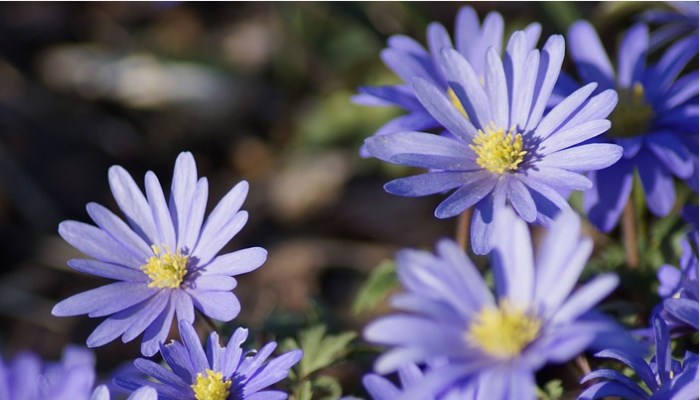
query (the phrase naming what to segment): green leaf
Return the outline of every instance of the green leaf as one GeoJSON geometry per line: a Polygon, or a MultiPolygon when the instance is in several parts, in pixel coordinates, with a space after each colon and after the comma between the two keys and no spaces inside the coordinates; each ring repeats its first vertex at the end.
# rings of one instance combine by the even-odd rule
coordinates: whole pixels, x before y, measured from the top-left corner
{"type": "Polygon", "coordinates": [[[344,356],[348,351],[347,346],[357,335],[353,332],[347,332],[336,335],[326,335],[326,327],[323,325],[317,325],[301,332],[299,342],[304,353],[304,356],[300,363],[299,374],[302,379],[316,372],[331,365],[344,356]]]}
{"type": "Polygon", "coordinates": [[[290,400],[311,400],[313,393],[312,388],[312,384],[310,381],[306,381],[294,390],[293,394],[290,398],[290,400]]]}
{"type": "Polygon", "coordinates": [[[557,400],[562,397],[564,392],[561,380],[556,379],[546,383],[543,389],[539,388],[536,389],[537,395],[540,400],[557,400]]]}
{"type": "Polygon", "coordinates": [[[375,267],[365,283],[360,289],[352,307],[352,312],[357,315],[376,308],[378,304],[384,300],[392,290],[398,286],[398,281],[393,261],[389,260],[385,260],[375,267]]]}
{"type": "Polygon", "coordinates": [[[313,381],[313,388],[315,393],[321,392],[327,395],[319,398],[322,400],[334,400],[340,398],[342,394],[342,388],[340,384],[335,377],[327,376],[319,376],[319,377],[313,381]]]}

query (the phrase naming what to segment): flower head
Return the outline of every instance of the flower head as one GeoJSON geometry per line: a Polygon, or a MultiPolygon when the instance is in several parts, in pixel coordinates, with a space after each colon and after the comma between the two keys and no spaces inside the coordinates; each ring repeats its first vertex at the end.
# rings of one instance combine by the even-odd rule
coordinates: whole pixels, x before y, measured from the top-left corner
{"type": "MultiPolygon", "coordinates": [[[[584,193],[584,207],[591,222],[604,233],[616,227],[631,192],[634,172],[639,174],[649,210],[657,216],[666,216],[671,210],[675,201],[674,176],[689,182],[697,190],[698,148],[698,71],[694,70],[678,77],[688,63],[698,53],[698,36],[693,35],[674,43],[656,64],[647,64],[649,41],[648,28],[643,24],[636,24],[625,33],[618,51],[617,71],[615,71],[594,29],[588,22],[578,21],[569,29],[568,38],[572,56],[582,82],[596,82],[600,90],[615,90],[619,96],[619,104],[611,116],[612,127],[608,133],[595,139],[599,142],[614,143],[623,147],[623,158],[608,168],[590,172],[593,189],[584,193]]],[[[558,91],[568,93],[575,89],[574,80],[566,75],[558,83],[558,91]]]]}
{"type": "MultiPolygon", "coordinates": [[[[28,352],[23,352],[16,356],[11,363],[5,364],[0,358],[0,399],[17,400],[110,400],[110,392],[104,384],[94,388],[95,378],[95,362],[93,353],[87,349],[71,346],[65,349],[61,362],[56,363],[48,362],[44,363],[38,355],[28,352]]],[[[156,400],[156,394],[151,388],[137,390],[128,400],[156,400]]]]}
{"type": "MultiPolygon", "coordinates": [[[[430,113],[417,98],[410,84],[415,77],[419,77],[438,87],[450,100],[453,107],[466,116],[466,112],[458,97],[448,84],[448,78],[443,70],[440,53],[444,48],[453,48],[451,39],[443,25],[433,21],[428,27],[427,32],[428,49],[409,37],[396,35],[389,38],[388,47],[382,51],[381,57],[385,64],[402,79],[403,83],[396,85],[359,88],[360,94],[353,99],[356,103],[372,106],[399,106],[409,113],[389,121],[374,134],[379,135],[403,131],[426,130],[442,127],[439,120],[430,113]]],[[[473,7],[462,7],[458,12],[455,23],[455,49],[471,63],[477,75],[484,79],[485,67],[485,55],[488,49],[493,47],[499,55],[503,46],[504,24],[502,16],[496,12],[490,12],[484,19],[481,25],[473,7]]],[[[541,28],[539,24],[534,23],[525,28],[526,45],[529,50],[534,48],[540,36],[541,28]]],[[[364,156],[369,156],[364,145],[360,152],[364,156]]]]}
{"type": "Polygon", "coordinates": [[[593,183],[580,173],[608,167],[621,157],[621,147],[609,144],[580,144],[610,129],[610,122],[605,119],[615,106],[617,97],[614,91],[608,90],[591,97],[596,85],[592,84],[579,89],[545,115],[545,109],[558,76],[564,55],[564,39],[560,36],[551,36],[541,51],[529,50],[527,33],[517,32],[510,38],[503,61],[496,49],[490,47],[485,56],[483,85],[473,63],[449,47],[442,51],[443,68],[449,85],[464,108],[468,118],[455,109],[443,89],[420,77],[413,82],[416,95],[427,111],[453,135],[446,137],[420,132],[401,132],[368,138],[365,142],[370,154],[384,161],[429,169],[429,173],[391,181],[384,187],[388,192],[402,196],[424,196],[458,188],[436,208],[435,215],[439,218],[452,217],[474,206],[471,237],[473,250],[478,254],[486,254],[491,248],[491,234],[495,211],[509,203],[525,221],[548,225],[560,210],[569,210],[569,205],[560,192],[589,189],[593,183]]]}
{"type": "Polygon", "coordinates": [[[698,315],[700,311],[698,300],[699,275],[697,250],[698,246],[698,232],[694,231],[688,234],[688,240],[682,242],[682,254],[680,264],[680,269],[669,265],[662,266],[658,272],[658,276],[660,284],[658,294],[663,298],[663,310],[660,314],[665,321],[671,331],[675,332],[684,328],[692,328],[694,332],[698,332],[698,315]]]}
{"type": "Polygon", "coordinates": [[[87,211],[97,226],[74,221],[61,222],[59,232],[66,241],[91,258],[69,260],[68,265],[73,269],[118,281],[99,288],[75,295],[57,304],[52,312],[56,317],[87,314],[91,317],[108,317],[87,339],[89,347],[101,346],[121,336],[125,343],[144,333],[141,351],[146,357],[155,354],[166,338],[175,313],[179,321],[194,322],[194,307],[211,318],[228,322],[238,314],[241,306],[232,291],[236,285],[235,275],[248,272],[260,266],[266,258],[266,251],[258,247],[245,249],[217,256],[219,252],[247,221],[247,212],[239,210],[249,189],[246,181],[239,183],[221,200],[205,221],[204,214],[207,200],[208,186],[206,178],[198,179],[193,155],[183,152],[176,161],[169,202],[165,197],[155,173],[147,172],[145,182],[145,197],[129,174],[117,165],[109,170],[109,180],[114,197],[124,215],[126,222],[101,205],[93,203],[87,204],[87,211]]]}
{"type": "MultiPolygon", "coordinates": [[[[392,382],[385,378],[375,374],[366,374],[362,381],[365,388],[373,400],[394,400],[400,398],[405,393],[410,393],[413,389],[413,385],[420,385],[424,375],[423,371],[415,364],[410,363],[398,369],[398,374],[400,383],[400,387],[395,386],[392,382]]],[[[428,396],[421,400],[469,400],[476,399],[475,387],[465,387],[456,387],[438,396],[428,396]]]]}
{"type": "Polygon", "coordinates": [[[627,376],[610,369],[603,369],[592,372],[583,378],[582,383],[589,382],[594,379],[602,380],[587,388],[580,396],[578,400],[591,400],[603,398],[610,396],[619,396],[626,399],[675,400],[692,400],[698,398],[698,355],[686,352],[684,359],[680,361],[673,359],[671,353],[671,343],[668,329],[663,319],[657,316],[653,320],[656,349],[655,356],[649,363],[637,355],[618,350],[604,350],[596,354],[596,357],[618,360],[633,370],[645,385],[647,389],[642,388],[639,384],[627,376]]]}
{"type": "Polygon", "coordinates": [[[134,377],[116,377],[115,384],[131,391],[142,386],[149,386],[156,389],[161,400],[234,400],[257,399],[282,400],[287,399],[288,394],[274,390],[265,390],[270,386],[280,381],[288,376],[290,368],[301,359],[303,353],[299,350],[291,351],[269,361],[265,362],[277,346],[273,341],[257,351],[245,352],[240,348],[247,338],[247,330],[240,328],[235,331],[226,347],[220,346],[218,334],[214,332],[210,334],[205,352],[193,327],[184,321],[179,326],[182,342],[173,341],[161,347],[160,352],[170,369],[147,359],[138,359],[133,363],[139,370],[157,381],[134,377]]]}
{"type": "Polygon", "coordinates": [[[638,345],[614,322],[590,309],[616,288],[618,280],[614,275],[604,274],[571,293],[592,250],[592,240],[579,237],[580,222],[574,214],[564,213],[556,219],[534,259],[527,225],[507,209],[497,217],[495,234],[496,246],[491,256],[496,290],[494,295],[463,251],[450,240],[437,243],[436,255],[421,251],[405,250],[397,255],[398,275],[406,291],[393,298],[393,305],[406,313],[384,317],[369,325],[364,332],[366,340],[392,347],[378,359],[375,368],[380,374],[390,372],[412,362],[433,363],[419,383],[403,393],[401,399],[421,399],[428,395],[438,397],[455,390],[472,390],[490,399],[535,398],[534,372],[547,363],[560,363],[571,359],[588,348],[626,347],[635,352],[638,345]]]}

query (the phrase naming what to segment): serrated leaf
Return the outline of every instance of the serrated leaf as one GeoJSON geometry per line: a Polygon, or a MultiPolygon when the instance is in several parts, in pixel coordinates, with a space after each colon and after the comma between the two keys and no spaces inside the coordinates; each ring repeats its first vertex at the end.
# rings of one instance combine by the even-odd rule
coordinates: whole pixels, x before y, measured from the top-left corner
{"type": "Polygon", "coordinates": [[[319,398],[322,400],[334,400],[339,398],[342,394],[342,388],[339,382],[334,377],[328,376],[320,376],[313,381],[313,388],[315,393],[318,393],[320,391],[326,395],[319,398]]]}
{"type": "Polygon", "coordinates": [[[356,333],[352,332],[347,332],[336,335],[325,335],[327,328],[323,325],[316,325],[300,333],[300,339],[301,348],[304,352],[304,356],[301,361],[300,366],[300,376],[305,377],[317,371],[329,366],[344,356],[347,351],[347,345],[356,337],[356,333]]]}
{"type": "Polygon", "coordinates": [[[398,279],[396,274],[394,261],[389,260],[385,260],[375,267],[365,283],[360,289],[352,307],[352,312],[356,315],[376,308],[378,304],[386,298],[392,290],[398,286],[398,279]]]}

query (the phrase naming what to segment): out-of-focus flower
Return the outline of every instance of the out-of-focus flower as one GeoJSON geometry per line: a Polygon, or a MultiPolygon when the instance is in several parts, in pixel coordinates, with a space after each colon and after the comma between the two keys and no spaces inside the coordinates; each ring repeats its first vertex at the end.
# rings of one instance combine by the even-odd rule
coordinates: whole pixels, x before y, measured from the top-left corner
{"type": "Polygon", "coordinates": [[[659,285],[658,294],[663,298],[663,311],[661,315],[665,320],[671,331],[676,332],[680,328],[689,326],[698,332],[698,315],[700,311],[698,300],[699,275],[698,266],[698,256],[696,252],[698,248],[698,232],[694,231],[688,234],[688,240],[682,242],[682,253],[680,263],[680,269],[670,265],[663,265],[658,272],[659,285]]]}
{"type": "MultiPolygon", "coordinates": [[[[19,353],[11,362],[6,364],[0,358],[0,399],[7,400],[110,400],[110,393],[106,386],[102,385],[94,389],[95,377],[95,362],[93,353],[87,349],[70,346],[65,349],[61,362],[55,363],[45,363],[35,354],[28,352],[19,353]]],[[[148,389],[141,389],[127,400],[156,400],[156,393],[148,389]]]]}
{"type": "MultiPolygon", "coordinates": [[[[397,387],[392,382],[385,378],[375,374],[368,374],[363,379],[363,384],[373,400],[394,400],[400,398],[404,392],[410,392],[413,385],[419,384],[424,375],[420,368],[412,363],[410,363],[398,369],[398,373],[401,386],[397,387]]],[[[465,387],[456,387],[439,396],[427,396],[422,400],[471,400],[476,399],[475,388],[470,386],[465,387]]]]}
{"type": "Polygon", "coordinates": [[[368,341],[393,347],[378,359],[374,369],[381,374],[391,372],[410,362],[427,362],[435,364],[416,385],[401,395],[400,399],[422,399],[426,396],[439,396],[457,387],[465,390],[470,387],[486,399],[535,399],[534,372],[546,364],[566,362],[586,349],[624,348],[636,352],[638,345],[616,322],[590,309],[611,293],[618,283],[617,276],[604,274],[571,293],[592,250],[592,240],[579,237],[580,221],[573,213],[564,213],[556,219],[534,258],[527,225],[506,208],[497,218],[492,264],[496,289],[495,297],[464,252],[453,241],[445,240],[438,243],[436,256],[423,251],[405,250],[397,255],[398,275],[407,292],[393,298],[393,305],[408,313],[384,317],[370,324],[363,333],[368,341]]]}
{"type": "Polygon", "coordinates": [[[583,378],[582,383],[597,379],[603,380],[593,384],[580,395],[579,400],[592,400],[612,396],[618,396],[630,400],[693,400],[698,398],[698,355],[686,351],[683,361],[679,361],[672,358],[671,349],[671,343],[668,329],[662,318],[656,316],[653,321],[656,346],[656,354],[649,363],[637,355],[618,350],[604,350],[596,354],[596,357],[618,360],[636,372],[638,376],[647,387],[648,391],[641,387],[639,383],[617,371],[609,369],[603,369],[592,372],[583,378]]]}
{"type": "Polygon", "coordinates": [[[229,321],[239,313],[240,305],[232,291],[238,282],[231,276],[253,271],[265,261],[267,252],[259,247],[245,249],[222,255],[216,255],[247,221],[247,212],[239,210],[248,192],[248,184],[244,181],[235,186],[217,205],[204,222],[208,188],[206,177],[198,180],[194,157],[189,153],[181,153],[176,162],[169,202],[165,197],[155,174],[149,171],[145,177],[146,197],[129,174],[119,166],[110,167],[109,180],[116,201],[126,218],[126,223],[103,206],[93,203],[87,204],[87,211],[97,226],[74,221],[63,221],[58,231],[65,240],[92,259],[72,259],[67,263],[72,269],[119,281],[71,297],[57,304],[52,311],[55,316],[69,316],[87,314],[91,317],[107,317],[86,340],[89,347],[101,346],[121,336],[124,342],[131,341],[143,332],[142,354],[152,356],[167,337],[174,315],[181,321],[193,323],[195,307],[207,316],[217,320],[229,321]]]}
{"type": "MultiPolygon", "coordinates": [[[[572,25],[568,33],[568,41],[581,81],[598,83],[599,90],[615,89],[619,96],[619,104],[611,116],[612,129],[595,141],[619,144],[624,149],[622,159],[608,168],[590,172],[589,176],[594,184],[593,189],[584,193],[584,207],[591,222],[601,231],[608,232],[616,226],[632,189],[634,170],[638,172],[645,192],[648,209],[657,216],[666,216],[671,210],[675,201],[674,176],[684,180],[697,176],[698,156],[698,70],[677,77],[698,51],[698,38],[696,34],[673,44],[655,65],[647,65],[646,60],[649,47],[648,27],[641,23],[634,26],[625,33],[619,49],[616,74],[594,29],[588,22],[580,21],[572,25]]],[[[573,78],[565,76],[558,82],[558,90],[565,94],[576,88],[573,78]]],[[[697,181],[691,187],[697,188],[697,181]]]]}
{"type": "MultiPolygon", "coordinates": [[[[427,28],[428,50],[412,38],[402,35],[391,36],[388,41],[388,47],[381,52],[382,61],[404,82],[396,85],[373,87],[361,87],[358,94],[353,99],[355,103],[371,106],[397,106],[407,111],[408,115],[403,115],[388,122],[374,134],[378,135],[404,131],[427,130],[441,127],[441,123],[417,98],[410,84],[415,77],[419,77],[431,83],[449,97],[454,107],[464,114],[464,108],[448,84],[449,78],[442,69],[441,52],[444,48],[453,48],[452,41],[444,26],[434,21],[427,28]]],[[[487,50],[492,47],[500,55],[503,47],[504,22],[502,16],[496,12],[489,12],[481,26],[475,10],[471,7],[462,7],[458,12],[455,23],[455,48],[472,66],[476,74],[483,79],[485,75],[486,67],[485,63],[487,50]]],[[[535,47],[540,36],[541,26],[536,22],[525,28],[526,41],[525,46],[528,51],[535,47]]],[[[369,156],[364,145],[360,152],[364,157],[369,156]]]]}
{"type": "Polygon", "coordinates": [[[392,181],[384,185],[387,192],[402,196],[424,196],[458,188],[434,210],[437,218],[453,217],[474,206],[471,228],[472,249],[478,254],[485,254],[491,249],[492,225],[496,211],[509,203],[524,221],[548,225],[559,212],[570,208],[561,191],[590,189],[592,182],[580,173],[606,168],[620,159],[622,150],[619,146],[605,143],[580,144],[609,130],[611,124],[606,118],[616,104],[617,96],[612,89],[590,97],[597,84],[589,84],[576,91],[545,115],[545,109],[559,74],[564,54],[564,38],[558,35],[550,36],[541,53],[536,49],[529,51],[527,34],[518,31],[510,38],[503,61],[494,47],[487,50],[483,85],[471,63],[454,50],[448,48],[442,52],[444,70],[451,89],[466,112],[458,111],[444,90],[421,78],[415,78],[414,88],[421,103],[453,136],[447,137],[421,132],[403,132],[371,137],[364,142],[371,155],[388,162],[430,169],[428,173],[392,181]]]}
{"type": "Polygon", "coordinates": [[[672,41],[691,36],[698,36],[699,10],[699,5],[698,1],[668,1],[666,9],[658,9],[650,10],[641,15],[641,19],[652,25],[661,25],[658,29],[652,33],[649,42],[649,46],[651,50],[657,49],[662,46],[672,41]]]}
{"type": "Polygon", "coordinates": [[[118,377],[114,380],[117,385],[129,390],[134,390],[143,386],[149,386],[157,389],[160,400],[244,400],[248,399],[285,400],[289,395],[280,391],[266,389],[270,386],[286,378],[291,367],[301,359],[303,353],[299,350],[293,350],[267,362],[266,361],[276,347],[276,342],[269,343],[256,352],[244,352],[240,347],[247,337],[247,329],[240,328],[235,331],[226,347],[220,346],[217,332],[210,333],[205,352],[193,327],[183,320],[179,326],[182,342],[173,341],[166,345],[162,345],[160,351],[163,358],[170,369],[147,359],[137,359],[133,364],[141,371],[157,381],[134,377],[118,377]]]}

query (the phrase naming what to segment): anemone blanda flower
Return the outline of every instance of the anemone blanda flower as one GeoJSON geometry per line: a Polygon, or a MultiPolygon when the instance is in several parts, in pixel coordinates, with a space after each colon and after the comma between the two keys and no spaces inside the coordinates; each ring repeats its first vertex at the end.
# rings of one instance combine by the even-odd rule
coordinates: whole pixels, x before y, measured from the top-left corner
{"type": "Polygon", "coordinates": [[[237,281],[231,276],[252,271],[266,260],[266,251],[258,246],[216,256],[219,251],[247,222],[247,212],[239,210],[248,192],[248,183],[243,181],[228,192],[204,221],[208,189],[207,178],[198,178],[193,156],[185,151],[178,157],[175,166],[169,203],[154,173],[148,172],[145,179],[146,197],[123,167],[115,166],[109,169],[109,181],[115,200],[126,218],[127,223],[103,206],[93,203],[87,204],[87,211],[97,226],[74,221],[63,221],[58,230],[63,239],[92,259],[73,259],[67,263],[73,269],[118,281],[71,297],[57,304],[52,312],[56,317],[87,314],[91,317],[107,317],[87,339],[88,347],[101,346],[121,336],[124,342],[131,341],[143,332],[142,353],[147,356],[154,355],[168,334],[175,313],[179,321],[194,322],[194,307],[215,320],[229,321],[239,313],[240,305],[232,291],[237,281]]]}
{"type": "Polygon", "coordinates": [[[694,231],[688,234],[688,240],[682,242],[682,253],[680,263],[680,269],[670,265],[663,265],[658,272],[659,285],[658,294],[663,298],[663,311],[661,315],[669,326],[670,330],[675,332],[684,327],[691,327],[696,333],[698,329],[698,315],[700,311],[698,300],[699,275],[698,258],[696,252],[698,248],[698,232],[694,231]]]}
{"type": "Polygon", "coordinates": [[[589,84],[576,91],[545,115],[545,108],[559,73],[564,55],[564,38],[558,35],[550,37],[541,53],[537,50],[528,51],[526,33],[516,31],[509,41],[503,62],[494,48],[487,50],[485,65],[485,80],[483,86],[472,65],[457,52],[448,48],[442,52],[444,70],[451,88],[468,114],[468,119],[454,107],[443,89],[421,78],[413,81],[417,97],[426,108],[454,137],[446,137],[420,132],[402,132],[367,138],[365,142],[370,155],[388,162],[430,169],[428,173],[391,181],[384,186],[387,192],[402,196],[423,196],[458,188],[435,209],[436,218],[454,217],[474,205],[471,228],[472,248],[478,254],[486,254],[491,248],[491,234],[494,211],[508,202],[525,221],[548,225],[559,211],[571,209],[559,191],[589,189],[593,183],[580,173],[607,167],[621,158],[621,147],[610,144],[580,144],[608,130],[611,123],[605,119],[615,106],[617,97],[614,91],[608,90],[590,97],[597,84],[589,84]]]}
{"type": "MultiPolygon", "coordinates": [[[[412,390],[413,385],[419,385],[424,375],[422,370],[412,362],[398,369],[398,375],[401,386],[397,387],[389,380],[381,376],[374,374],[367,374],[363,379],[363,385],[373,400],[394,400],[400,398],[403,392],[408,392],[412,390]]],[[[456,387],[437,397],[433,396],[427,396],[424,400],[475,400],[477,399],[474,387],[456,387]]]]}
{"type": "Polygon", "coordinates": [[[226,347],[220,346],[217,332],[212,332],[209,336],[205,352],[193,327],[182,320],[179,326],[182,343],[175,341],[161,346],[160,351],[170,370],[148,359],[136,359],[134,366],[147,375],[156,379],[156,381],[135,377],[116,377],[115,384],[131,391],[142,386],[149,386],[157,389],[160,400],[285,400],[288,396],[285,392],[274,390],[267,390],[268,387],[288,377],[290,368],[302,358],[302,350],[294,350],[265,362],[277,346],[275,342],[269,343],[256,352],[245,352],[241,348],[247,337],[247,329],[240,328],[235,331],[226,347]]]}
{"type": "Polygon", "coordinates": [[[423,251],[405,250],[397,255],[397,272],[406,292],[393,298],[393,305],[405,312],[380,318],[365,329],[364,336],[370,342],[391,346],[390,350],[379,357],[375,366],[377,373],[389,373],[410,362],[438,362],[411,390],[402,393],[400,399],[422,399],[427,396],[438,396],[456,387],[465,388],[472,386],[484,399],[535,399],[534,372],[546,364],[566,362],[586,349],[625,348],[636,352],[638,345],[616,323],[591,309],[617,287],[618,279],[612,274],[602,274],[576,291],[571,293],[592,250],[592,240],[579,237],[580,221],[573,213],[564,213],[555,220],[534,259],[527,225],[506,208],[498,214],[492,265],[496,289],[493,294],[463,251],[453,241],[445,240],[437,243],[437,256],[423,251]]]}
{"type": "Polygon", "coordinates": [[[650,10],[642,14],[641,18],[648,23],[652,25],[657,25],[660,27],[653,32],[650,38],[649,45],[650,49],[656,49],[674,40],[680,39],[685,37],[698,35],[699,11],[699,5],[698,1],[666,1],[668,7],[661,9],[656,9],[650,10]]]}
{"type": "Polygon", "coordinates": [[[617,371],[609,369],[603,369],[592,372],[583,378],[582,383],[589,382],[594,379],[602,380],[588,387],[580,396],[578,400],[592,400],[612,396],[619,396],[627,400],[693,400],[698,398],[698,355],[686,351],[683,361],[679,361],[672,358],[671,349],[671,343],[668,329],[662,318],[656,316],[653,321],[656,350],[654,358],[648,363],[641,357],[618,350],[604,350],[596,354],[596,357],[618,360],[633,370],[646,386],[647,389],[642,388],[639,383],[617,371]]]}
{"type": "MultiPolygon", "coordinates": [[[[598,90],[617,90],[620,101],[610,118],[612,125],[610,131],[596,140],[620,145],[624,148],[622,159],[608,168],[590,172],[589,177],[594,182],[593,189],[584,193],[584,207],[588,217],[599,230],[607,232],[615,227],[631,193],[634,171],[638,171],[646,196],[647,207],[657,216],[666,216],[671,210],[675,201],[674,176],[691,182],[691,187],[697,190],[697,182],[692,182],[692,177],[697,176],[698,158],[698,71],[694,70],[678,78],[685,66],[698,53],[698,38],[695,34],[673,44],[655,65],[647,65],[646,59],[649,46],[648,28],[640,22],[625,33],[619,49],[616,74],[594,29],[588,22],[578,21],[569,29],[568,38],[572,56],[582,82],[598,82],[598,90]]],[[[568,93],[576,87],[572,78],[563,76],[557,86],[562,93],[568,93]]]]}
{"type": "MultiPolygon", "coordinates": [[[[391,36],[388,40],[388,47],[381,52],[382,61],[403,81],[401,84],[375,87],[361,87],[358,95],[352,97],[355,103],[371,106],[397,106],[406,110],[408,114],[393,119],[380,128],[374,135],[379,135],[403,131],[428,130],[441,127],[440,123],[418,100],[410,85],[414,77],[421,77],[439,88],[450,97],[454,106],[465,112],[455,95],[448,85],[448,79],[442,70],[440,53],[443,48],[453,48],[452,42],[446,28],[438,22],[432,22],[427,29],[428,50],[412,38],[402,35],[391,36]]],[[[500,54],[503,46],[504,22],[502,16],[496,12],[487,13],[481,26],[474,8],[466,6],[459,9],[455,23],[455,49],[469,61],[478,76],[483,77],[485,70],[485,54],[491,46],[500,54]]],[[[541,26],[537,23],[532,23],[525,28],[527,50],[535,47],[540,36],[541,26]]],[[[365,157],[369,156],[364,145],[360,152],[365,157]]]]}
{"type": "MultiPolygon", "coordinates": [[[[95,364],[94,355],[86,349],[70,346],[65,349],[61,362],[55,363],[45,363],[36,355],[30,352],[23,352],[19,354],[10,362],[6,364],[0,359],[0,399],[9,400],[110,400],[110,394],[106,386],[101,385],[93,390],[95,381],[95,364]]],[[[140,389],[127,400],[156,400],[156,393],[151,389],[140,389]]]]}

